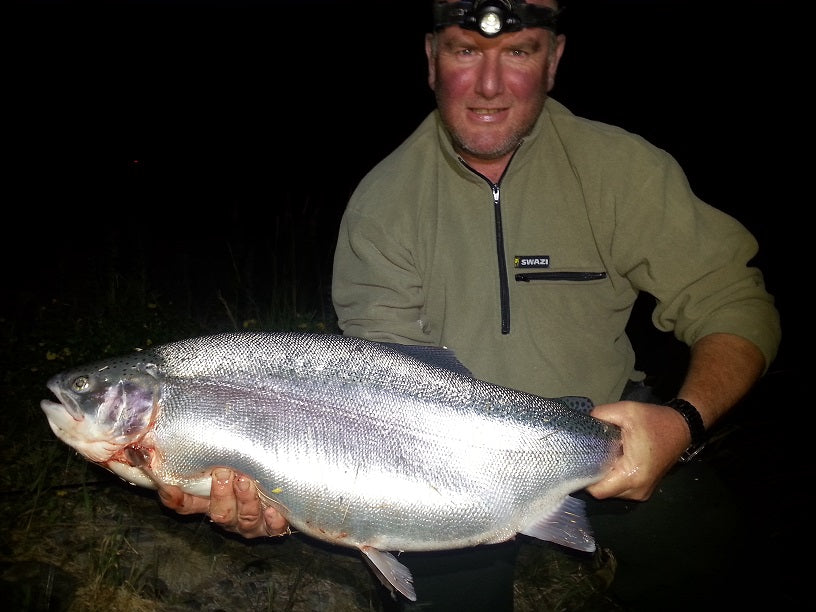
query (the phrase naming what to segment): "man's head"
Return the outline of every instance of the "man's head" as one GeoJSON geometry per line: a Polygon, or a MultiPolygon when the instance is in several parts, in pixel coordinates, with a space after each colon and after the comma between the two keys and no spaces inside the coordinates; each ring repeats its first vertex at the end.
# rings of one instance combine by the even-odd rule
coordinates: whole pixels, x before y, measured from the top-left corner
{"type": "Polygon", "coordinates": [[[441,117],[451,135],[455,147],[465,160],[476,165],[506,162],[519,143],[531,130],[553,85],[565,38],[555,32],[555,18],[558,6],[555,0],[476,0],[472,2],[448,2],[443,0],[434,4],[435,31],[426,37],[426,51],[429,69],[429,85],[434,90],[441,117]]]}

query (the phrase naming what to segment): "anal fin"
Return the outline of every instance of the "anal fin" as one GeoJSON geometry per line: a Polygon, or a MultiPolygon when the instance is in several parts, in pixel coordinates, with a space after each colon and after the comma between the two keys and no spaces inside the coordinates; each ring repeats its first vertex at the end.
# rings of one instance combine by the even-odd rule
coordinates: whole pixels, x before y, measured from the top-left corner
{"type": "Polygon", "coordinates": [[[393,592],[394,590],[398,591],[411,601],[416,601],[416,595],[413,585],[413,578],[409,569],[398,561],[391,553],[368,546],[364,546],[360,548],[364,558],[382,583],[393,592]]]}
{"type": "Polygon", "coordinates": [[[523,529],[520,533],[578,550],[589,552],[595,551],[596,546],[589,522],[585,512],[585,504],[582,500],[569,496],[565,496],[564,500],[550,513],[523,529]]]}

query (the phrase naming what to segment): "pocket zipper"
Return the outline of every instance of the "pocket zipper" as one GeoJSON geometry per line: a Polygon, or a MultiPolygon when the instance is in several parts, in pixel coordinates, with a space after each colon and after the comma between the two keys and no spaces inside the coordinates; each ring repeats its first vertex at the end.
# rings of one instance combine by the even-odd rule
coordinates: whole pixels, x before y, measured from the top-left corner
{"type": "Polygon", "coordinates": [[[607,277],[607,272],[574,272],[564,271],[558,272],[554,271],[552,272],[520,273],[515,275],[515,281],[528,282],[538,280],[556,280],[579,281],[587,281],[603,279],[607,277]]]}

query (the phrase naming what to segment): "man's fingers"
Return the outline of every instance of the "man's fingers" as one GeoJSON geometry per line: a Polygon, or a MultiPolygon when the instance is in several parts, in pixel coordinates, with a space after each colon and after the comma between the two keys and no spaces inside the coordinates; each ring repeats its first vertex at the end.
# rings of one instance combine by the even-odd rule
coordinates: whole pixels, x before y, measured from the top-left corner
{"type": "Polygon", "coordinates": [[[252,535],[263,536],[276,536],[290,533],[288,523],[276,508],[272,506],[264,508],[260,500],[255,482],[246,476],[241,475],[235,478],[235,491],[238,509],[238,531],[247,537],[252,535]]]}
{"type": "Polygon", "coordinates": [[[158,493],[160,500],[164,505],[180,514],[186,514],[207,513],[209,506],[209,500],[206,498],[197,497],[183,492],[180,487],[170,486],[164,486],[159,489],[158,493]]]}
{"type": "Polygon", "coordinates": [[[240,475],[235,478],[234,489],[237,511],[237,531],[246,537],[266,535],[261,514],[261,506],[255,485],[246,476],[240,475]]]}
{"type": "Polygon", "coordinates": [[[212,477],[211,494],[209,504],[209,514],[211,519],[215,522],[220,524],[226,528],[234,527],[236,520],[236,508],[235,495],[233,489],[233,475],[231,471],[222,467],[213,471],[212,477]]]}
{"type": "Polygon", "coordinates": [[[273,507],[270,506],[265,509],[263,513],[263,521],[264,519],[266,533],[270,536],[275,536],[286,535],[291,533],[287,520],[273,507]]]}
{"type": "Polygon", "coordinates": [[[183,506],[183,497],[184,495],[180,488],[176,487],[163,487],[158,490],[158,494],[162,503],[169,508],[177,511],[183,506]]]}
{"type": "Polygon", "coordinates": [[[185,493],[178,487],[164,487],[159,490],[160,500],[167,506],[182,514],[206,513],[214,523],[227,530],[236,532],[247,538],[283,535],[290,533],[287,521],[275,507],[264,508],[260,500],[257,488],[253,480],[243,475],[235,475],[230,469],[218,468],[212,474],[210,497],[198,497],[185,493]]]}
{"type": "Polygon", "coordinates": [[[607,475],[604,479],[586,488],[587,492],[597,499],[604,499],[622,494],[628,488],[625,479],[620,471],[613,469],[607,475]]]}
{"type": "Polygon", "coordinates": [[[239,503],[245,502],[248,503],[258,500],[258,493],[254,482],[244,475],[240,475],[235,480],[235,495],[239,503]]]}

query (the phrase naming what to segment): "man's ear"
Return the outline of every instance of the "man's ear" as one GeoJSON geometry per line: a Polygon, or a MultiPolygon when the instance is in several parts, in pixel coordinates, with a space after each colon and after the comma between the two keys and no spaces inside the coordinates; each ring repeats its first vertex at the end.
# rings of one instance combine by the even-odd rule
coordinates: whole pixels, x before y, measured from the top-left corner
{"type": "Polygon", "coordinates": [[[431,90],[435,90],[436,72],[434,49],[433,50],[434,40],[434,36],[431,32],[425,35],[425,49],[428,66],[428,83],[431,90]]]}
{"type": "Polygon", "coordinates": [[[547,69],[547,91],[549,92],[554,87],[558,66],[564,50],[566,41],[566,38],[564,34],[560,34],[556,36],[556,42],[554,52],[550,55],[548,68],[547,69]]]}

